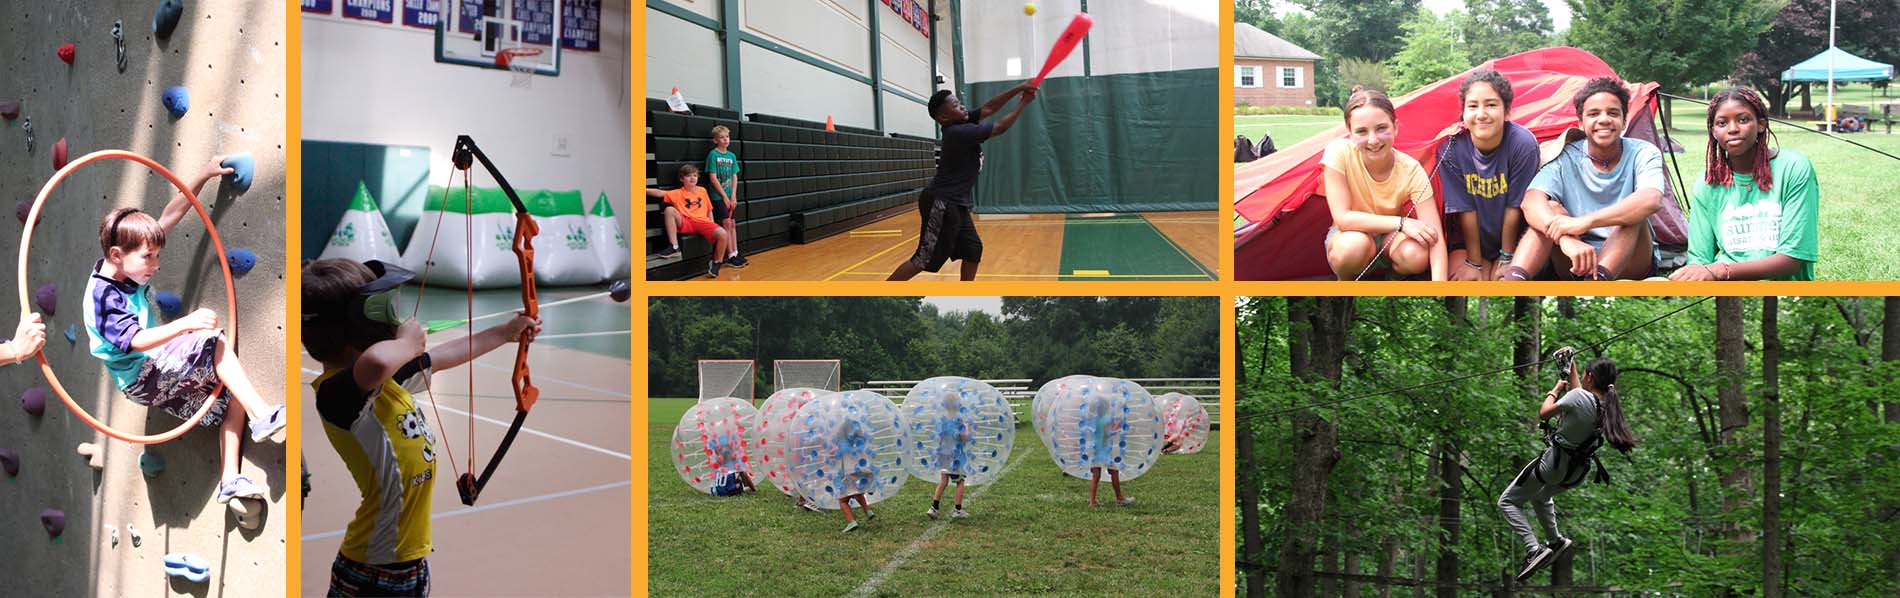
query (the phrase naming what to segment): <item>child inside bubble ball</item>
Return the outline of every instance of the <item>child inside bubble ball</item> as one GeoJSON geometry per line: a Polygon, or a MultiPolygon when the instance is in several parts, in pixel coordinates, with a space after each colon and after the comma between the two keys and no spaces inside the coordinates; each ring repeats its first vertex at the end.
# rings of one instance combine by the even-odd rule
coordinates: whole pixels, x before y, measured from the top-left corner
{"type": "Polygon", "coordinates": [[[842,531],[847,533],[859,528],[859,523],[854,516],[850,502],[855,498],[863,510],[865,521],[875,520],[876,513],[869,508],[866,494],[871,488],[877,475],[869,449],[871,439],[856,419],[847,417],[840,420],[834,431],[834,441],[839,457],[840,468],[832,481],[840,491],[838,501],[847,524],[842,531]]]}
{"type": "Polygon", "coordinates": [[[969,458],[969,445],[973,430],[969,420],[963,413],[960,394],[952,392],[943,395],[940,402],[944,413],[937,420],[934,432],[936,445],[933,457],[939,467],[939,482],[932,497],[932,505],[925,515],[936,520],[940,511],[940,499],[950,482],[955,481],[954,508],[950,516],[956,519],[966,518],[970,515],[962,508],[969,458]]]}
{"type": "Polygon", "coordinates": [[[733,496],[757,490],[746,467],[746,463],[734,441],[730,435],[722,434],[712,440],[712,447],[718,462],[718,468],[720,472],[711,492],[714,496],[733,496]]]}
{"type": "Polygon", "coordinates": [[[1088,460],[1091,476],[1089,503],[1091,507],[1097,506],[1097,491],[1103,471],[1107,470],[1118,505],[1127,506],[1135,503],[1135,498],[1124,495],[1120,483],[1120,461],[1115,449],[1117,443],[1110,443],[1111,435],[1118,436],[1127,433],[1127,423],[1121,409],[1105,398],[1090,401],[1087,414],[1082,420],[1083,437],[1082,455],[1088,460]]]}

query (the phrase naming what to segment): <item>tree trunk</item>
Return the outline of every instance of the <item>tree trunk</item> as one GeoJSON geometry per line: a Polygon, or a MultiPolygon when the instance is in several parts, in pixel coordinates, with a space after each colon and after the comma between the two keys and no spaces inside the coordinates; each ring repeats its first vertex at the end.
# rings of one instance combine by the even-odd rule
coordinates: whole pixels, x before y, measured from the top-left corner
{"type": "MultiPolygon", "coordinates": [[[[1381,541],[1381,554],[1377,572],[1378,576],[1389,579],[1394,572],[1399,554],[1399,548],[1396,535],[1388,532],[1381,541]]],[[[1404,492],[1399,472],[1407,461],[1407,455],[1403,449],[1394,448],[1392,454],[1394,465],[1389,476],[1389,487],[1392,498],[1391,502],[1395,505],[1404,505],[1404,492]]],[[[1378,589],[1379,598],[1391,598],[1391,584],[1379,584],[1378,589]]]]}
{"type": "Polygon", "coordinates": [[[1810,112],[1813,110],[1811,96],[1811,91],[1812,87],[1811,83],[1802,83],[1800,92],[1801,98],[1801,111],[1806,112],[1810,112]]]}
{"type": "MultiPolygon", "coordinates": [[[[1238,475],[1236,493],[1239,504],[1241,521],[1240,528],[1243,540],[1242,571],[1245,576],[1246,598],[1265,598],[1266,577],[1263,551],[1264,547],[1259,517],[1259,485],[1254,476],[1258,468],[1253,449],[1253,436],[1254,422],[1249,418],[1252,414],[1243,410],[1236,410],[1236,452],[1238,475]]],[[[1246,386],[1245,352],[1235,350],[1236,388],[1243,393],[1246,386]]],[[[1262,327],[1259,357],[1264,362],[1273,329],[1271,320],[1255,317],[1262,327]]],[[[1254,301],[1264,301],[1257,297],[1254,301]]]]}
{"type": "Polygon", "coordinates": [[[1779,598],[1782,594],[1781,536],[1780,493],[1780,438],[1778,369],[1781,347],[1778,337],[1778,298],[1765,296],[1762,315],[1762,336],[1763,340],[1762,365],[1764,438],[1763,443],[1762,538],[1763,598],[1779,598]]]}
{"type": "Polygon", "coordinates": [[[1565,320],[1576,318],[1576,302],[1574,297],[1570,296],[1559,296],[1557,300],[1559,313],[1565,320]]]}
{"type": "MultiPolygon", "coordinates": [[[[1318,551],[1317,539],[1321,537],[1329,477],[1339,458],[1337,427],[1311,410],[1294,415],[1294,467],[1288,502],[1285,513],[1287,532],[1278,564],[1277,595],[1284,597],[1311,597],[1317,588],[1314,566],[1318,551]]],[[[1298,300],[1289,304],[1290,344],[1297,343],[1293,375],[1302,379],[1331,381],[1336,389],[1342,370],[1343,350],[1353,308],[1353,299],[1349,297],[1322,297],[1298,300]]]]}
{"type": "MultiPolygon", "coordinates": [[[[1320,577],[1320,588],[1319,595],[1329,598],[1336,598],[1340,593],[1340,581],[1337,575],[1340,571],[1339,539],[1337,534],[1327,533],[1321,538],[1321,570],[1328,574],[1320,577]]],[[[1332,513],[1329,520],[1332,526],[1323,522],[1322,528],[1334,528],[1338,521],[1337,513],[1332,513]]]]}
{"type": "MultiPolygon", "coordinates": [[[[1343,571],[1355,575],[1360,574],[1361,555],[1356,551],[1352,551],[1350,547],[1358,545],[1362,535],[1362,531],[1357,517],[1346,519],[1345,530],[1347,539],[1346,548],[1335,552],[1336,555],[1343,557],[1343,571]]],[[[1360,583],[1351,579],[1342,581],[1341,595],[1345,598],[1360,598],[1360,583]]],[[[1356,487],[1353,493],[1356,504],[1361,493],[1356,487]]]]}
{"type": "MultiPolygon", "coordinates": [[[[1458,454],[1449,438],[1440,439],[1435,453],[1439,461],[1439,486],[1440,490],[1438,518],[1440,524],[1439,537],[1439,551],[1435,575],[1438,584],[1436,594],[1441,598],[1455,598],[1458,593],[1459,558],[1456,550],[1461,538],[1460,504],[1463,500],[1463,489],[1458,454]]],[[[1443,300],[1453,326],[1470,326],[1467,316],[1467,299],[1463,297],[1447,297],[1443,300]]]]}
{"type": "MultiPolygon", "coordinates": [[[[1746,358],[1744,354],[1743,301],[1740,297],[1717,297],[1716,363],[1720,382],[1717,390],[1720,428],[1718,434],[1721,460],[1718,464],[1723,488],[1722,507],[1725,515],[1722,530],[1729,541],[1724,552],[1738,557],[1741,549],[1754,541],[1754,536],[1738,523],[1753,494],[1751,484],[1753,473],[1747,464],[1749,451],[1742,444],[1742,433],[1750,421],[1744,395],[1746,376],[1746,358]]],[[[1731,590],[1724,595],[1734,595],[1731,590]]]]}
{"type": "MultiPolygon", "coordinates": [[[[1882,361],[1900,361],[1900,297],[1886,297],[1884,301],[1884,314],[1882,338],[1882,361]]],[[[1887,424],[1900,424],[1900,397],[1894,397],[1884,404],[1884,419],[1887,424]]]]}

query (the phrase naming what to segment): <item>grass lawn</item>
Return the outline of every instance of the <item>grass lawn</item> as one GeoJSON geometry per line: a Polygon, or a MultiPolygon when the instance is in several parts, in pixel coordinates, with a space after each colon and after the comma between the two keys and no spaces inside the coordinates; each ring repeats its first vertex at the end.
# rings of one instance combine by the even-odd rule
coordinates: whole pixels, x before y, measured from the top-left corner
{"type": "MultiPolygon", "coordinates": [[[[1782,147],[1807,155],[1814,165],[1821,184],[1822,200],[1820,220],[1821,258],[1816,267],[1816,279],[1859,281],[1900,280],[1900,264],[1888,258],[1900,250],[1900,240],[1885,229],[1895,219],[1885,202],[1900,195],[1900,162],[1825,136],[1780,125],[1770,125],[1782,147]]],[[[1685,185],[1703,171],[1707,137],[1702,125],[1705,107],[1687,102],[1675,102],[1677,119],[1671,135],[1688,150],[1666,166],[1673,170],[1679,163],[1685,185]]],[[[1284,148],[1332,127],[1336,120],[1323,117],[1275,116],[1236,116],[1236,131],[1257,140],[1258,130],[1272,131],[1277,146],[1284,148]]],[[[1900,134],[1857,133],[1844,137],[1900,156],[1900,134]]],[[[1858,86],[1863,94],[1871,92],[1870,86],[1858,86]]]]}
{"type": "MultiPolygon", "coordinates": [[[[722,499],[700,494],[680,480],[669,465],[671,430],[694,401],[687,399],[649,400],[649,591],[654,595],[747,595],[836,596],[852,592],[905,553],[914,553],[890,571],[873,594],[885,596],[1037,594],[1072,595],[1213,595],[1219,591],[1218,447],[1215,441],[1198,454],[1166,456],[1148,473],[1123,488],[1140,501],[1132,507],[1087,507],[1087,482],[1064,475],[1053,464],[1029,425],[1019,427],[1007,474],[965,503],[973,518],[933,521],[924,517],[934,485],[911,477],[898,495],[872,506],[880,517],[847,535],[840,532],[844,519],[835,511],[812,513],[797,509],[788,498],[766,485],[756,494],[722,499]]],[[[1113,496],[1104,482],[1101,496],[1113,496]]]]}

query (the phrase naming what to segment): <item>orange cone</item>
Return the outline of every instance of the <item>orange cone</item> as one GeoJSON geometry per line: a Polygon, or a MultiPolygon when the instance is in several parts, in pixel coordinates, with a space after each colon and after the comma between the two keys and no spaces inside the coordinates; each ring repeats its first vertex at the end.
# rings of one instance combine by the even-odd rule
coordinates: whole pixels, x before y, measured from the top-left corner
{"type": "Polygon", "coordinates": [[[833,117],[828,114],[825,129],[828,132],[835,132],[835,127],[833,121],[833,117]]]}

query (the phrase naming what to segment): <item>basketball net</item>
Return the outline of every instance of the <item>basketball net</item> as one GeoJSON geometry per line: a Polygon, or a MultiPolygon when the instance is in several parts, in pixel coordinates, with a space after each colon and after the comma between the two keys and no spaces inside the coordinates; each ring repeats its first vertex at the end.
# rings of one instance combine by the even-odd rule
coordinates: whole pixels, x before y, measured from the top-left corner
{"type": "Polygon", "coordinates": [[[543,51],[538,48],[525,47],[506,48],[498,52],[495,59],[498,65],[506,68],[512,72],[512,78],[511,87],[527,89],[532,87],[533,78],[536,71],[535,65],[532,61],[516,60],[517,58],[540,55],[543,51]]]}

